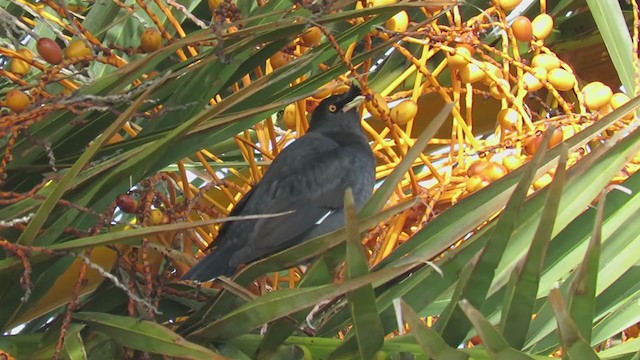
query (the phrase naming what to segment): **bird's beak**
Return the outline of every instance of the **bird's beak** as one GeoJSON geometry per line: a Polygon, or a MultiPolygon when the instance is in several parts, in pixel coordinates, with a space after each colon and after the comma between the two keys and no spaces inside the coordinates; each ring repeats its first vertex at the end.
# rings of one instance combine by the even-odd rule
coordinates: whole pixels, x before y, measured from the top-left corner
{"type": "Polygon", "coordinates": [[[357,96],[352,100],[346,104],[342,107],[342,112],[347,112],[352,109],[360,105],[365,99],[365,97],[361,95],[357,96]]]}

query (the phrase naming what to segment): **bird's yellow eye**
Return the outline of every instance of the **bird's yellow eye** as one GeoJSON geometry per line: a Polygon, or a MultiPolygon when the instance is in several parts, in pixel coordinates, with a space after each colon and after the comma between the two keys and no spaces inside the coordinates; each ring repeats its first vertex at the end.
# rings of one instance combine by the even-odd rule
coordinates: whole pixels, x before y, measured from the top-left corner
{"type": "Polygon", "coordinates": [[[336,112],[337,110],[337,109],[336,105],[332,104],[328,106],[328,108],[330,112],[336,112]]]}

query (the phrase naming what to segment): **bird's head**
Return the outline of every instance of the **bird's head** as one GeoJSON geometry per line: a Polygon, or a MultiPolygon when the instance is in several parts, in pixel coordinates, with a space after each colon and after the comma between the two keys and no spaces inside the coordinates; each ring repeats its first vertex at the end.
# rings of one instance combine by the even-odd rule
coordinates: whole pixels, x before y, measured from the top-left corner
{"type": "Polygon", "coordinates": [[[310,130],[315,130],[321,128],[352,126],[356,125],[359,130],[359,122],[360,118],[357,109],[358,105],[365,99],[361,95],[360,88],[354,83],[347,92],[329,97],[323,100],[314,110],[311,117],[310,130]]]}

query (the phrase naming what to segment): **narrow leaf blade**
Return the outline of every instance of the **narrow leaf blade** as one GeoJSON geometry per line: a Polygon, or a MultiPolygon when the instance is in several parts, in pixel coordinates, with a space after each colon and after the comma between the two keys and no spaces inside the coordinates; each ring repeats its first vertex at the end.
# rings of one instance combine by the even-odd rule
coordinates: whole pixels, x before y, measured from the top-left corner
{"type": "Polygon", "coordinates": [[[513,271],[511,281],[507,286],[501,323],[501,328],[506,339],[512,347],[519,349],[523,347],[530,324],[537,295],[539,282],[544,266],[544,261],[557,215],[565,179],[567,159],[568,155],[566,145],[563,143],[563,151],[560,157],[553,182],[550,187],[537,229],[528,252],[521,267],[516,267],[513,271]]]}
{"type": "Polygon", "coordinates": [[[469,355],[458,351],[450,346],[442,339],[438,333],[427,327],[422,323],[414,310],[403,301],[401,303],[402,314],[404,321],[406,321],[411,329],[411,333],[423,350],[426,355],[434,360],[464,360],[469,358],[469,355]]]}
{"type": "Polygon", "coordinates": [[[563,297],[558,289],[553,289],[549,295],[549,299],[555,313],[558,326],[557,330],[565,353],[569,359],[582,360],[599,360],[599,358],[593,349],[589,345],[580,335],[575,323],[566,308],[563,297]]]}
{"type": "Polygon", "coordinates": [[[154,322],[146,321],[124,316],[112,315],[103,313],[91,312],[82,312],[72,315],[75,319],[85,322],[94,329],[107,335],[124,346],[142,351],[187,358],[192,359],[223,359],[225,358],[206,348],[190,342],[163,326],[154,322]]]}
{"type": "MultiPolygon", "coordinates": [[[[372,286],[368,284],[347,294],[351,309],[353,327],[349,334],[357,338],[357,349],[360,358],[365,359],[373,358],[375,353],[380,350],[384,342],[384,335],[376,307],[375,298],[372,286]]],[[[361,244],[360,232],[358,231],[357,216],[352,190],[347,188],[344,199],[345,215],[345,226],[347,234],[346,255],[346,279],[354,279],[369,273],[368,263],[361,244]]],[[[354,351],[352,343],[345,341],[332,355],[338,357],[354,351]]]]}

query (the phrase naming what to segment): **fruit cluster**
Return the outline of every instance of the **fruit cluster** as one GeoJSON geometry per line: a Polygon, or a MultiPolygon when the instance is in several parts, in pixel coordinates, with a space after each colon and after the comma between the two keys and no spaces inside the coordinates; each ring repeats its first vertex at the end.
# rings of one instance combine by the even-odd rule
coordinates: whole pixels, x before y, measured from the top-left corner
{"type": "MultiPolygon", "coordinates": [[[[0,101],[0,106],[4,106],[15,113],[20,113],[26,110],[33,102],[41,97],[42,87],[49,82],[58,81],[69,90],[74,90],[79,86],[74,82],[57,75],[64,68],[70,68],[77,64],[81,65],[93,60],[120,66],[125,64],[122,60],[107,50],[104,57],[95,57],[94,54],[104,49],[95,46],[87,39],[74,38],[63,49],[56,40],[46,37],[40,37],[35,44],[35,52],[25,46],[15,51],[6,51],[10,57],[9,65],[7,69],[12,79],[19,83],[29,80],[33,69],[40,72],[35,74],[43,84],[30,87],[30,95],[19,89],[13,89],[6,93],[4,102],[0,101]]],[[[160,31],[154,28],[150,28],[143,31],[140,37],[140,47],[135,52],[149,53],[162,48],[162,35],[160,31]]]]}
{"type": "MultiPolygon", "coordinates": [[[[446,102],[454,102],[451,137],[434,139],[430,144],[448,146],[451,150],[447,156],[425,154],[419,158],[427,171],[407,178],[402,185],[416,193],[421,185],[438,183],[437,189],[446,188],[441,199],[450,203],[497,179],[529,159],[539,147],[542,132],[550,122],[557,127],[550,145],[559,143],[629,101],[629,97],[600,82],[583,83],[566,62],[546,45],[554,37],[555,25],[553,17],[546,13],[546,0],[540,0],[541,13],[533,17],[515,16],[510,20],[510,13],[517,10],[522,0],[494,0],[483,12],[465,18],[460,6],[408,6],[403,10],[399,7],[392,14],[374,11],[365,16],[358,14],[347,20],[352,26],[380,19],[362,41],[340,49],[328,28],[313,22],[308,23],[297,37],[285,48],[274,53],[260,69],[260,75],[281,69],[310,49],[331,44],[350,71],[319,88],[313,96],[286,106],[282,116],[282,127],[300,135],[308,128],[307,118],[319,101],[330,95],[344,92],[351,81],[357,78],[367,99],[362,110],[364,117],[374,119],[370,124],[363,124],[373,139],[378,157],[387,161],[379,167],[378,175],[381,179],[402,159],[419,130],[426,125],[426,99],[435,92],[446,102]],[[370,50],[375,46],[391,47],[406,60],[408,67],[382,90],[376,92],[369,87],[365,75],[374,69],[374,58],[353,65],[354,51],[370,50]],[[493,114],[474,117],[474,103],[486,100],[499,107],[493,114]],[[478,123],[488,118],[495,124],[494,136],[481,140],[478,123]],[[493,165],[481,171],[471,171],[478,156],[493,165]]],[[[41,37],[32,49],[23,48],[9,52],[10,59],[8,70],[14,82],[24,87],[9,90],[0,104],[18,116],[25,116],[43,100],[43,84],[26,92],[30,75],[39,75],[42,82],[58,81],[69,90],[75,90],[79,85],[61,75],[59,71],[92,61],[112,62],[120,66],[126,63],[111,51],[116,45],[106,47],[89,33],[67,29],[73,36],[63,49],[61,41],[41,37]]],[[[214,30],[235,31],[240,14],[231,0],[207,0],[214,30]]],[[[128,54],[153,53],[172,41],[170,34],[156,22],[141,32],[138,48],[126,50],[128,54]]],[[[358,0],[353,8],[357,10],[393,6],[397,0],[358,0]]],[[[313,6],[309,1],[295,2],[295,7],[313,6]]],[[[187,59],[183,49],[175,51],[182,60],[187,59]]],[[[308,74],[296,79],[294,84],[306,81],[308,74]]],[[[587,148],[573,155],[573,159],[581,156],[587,148]]],[[[135,134],[137,130],[130,126],[125,131],[135,134]]],[[[121,141],[122,137],[117,135],[110,142],[121,141]]],[[[630,121],[634,114],[628,114],[624,121],[630,121]]],[[[321,63],[319,71],[330,67],[321,63]]]]}
{"type": "MultiPolygon", "coordinates": [[[[387,41],[413,65],[381,93],[369,91],[366,83],[361,84],[367,96],[364,113],[387,124],[396,148],[382,146],[380,150],[405,152],[411,130],[426,121],[419,116],[423,95],[437,91],[446,102],[456,102],[453,112],[453,130],[451,139],[434,139],[433,144],[459,144],[457,154],[437,167],[428,160],[437,158],[428,156],[422,159],[430,172],[409,181],[438,180],[438,190],[429,194],[439,194],[443,186],[447,189],[441,199],[449,204],[485,186],[525,163],[539,148],[543,132],[551,122],[556,127],[548,147],[553,147],[629,101],[629,97],[621,92],[616,93],[602,82],[583,83],[576,76],[571,66],[554,53],[544,42],[554,35],[554,18],[545,12],[547,1],[541,0],[542,12],[531,19],[521,15],[508,22],[506,17],[520,4],[522,0],[497,0],[484,13],[463,20],[459,7],[434,6],[400,11],[386,21],[383,28],[374,29],[368,36],[374,41],[387,41]],[[472,115],[473,102],[491,97],[501,104],[495,118],[495,136],[479,141],[472,115]],[[411,17],[420,15],[440,16],[428,25],[418,26],[419,20],[411,23],[411,17]],[[405,44],[423,44],[423,55],[419,59],[405,44]],[[408,91],[402,90],[402,85],[416,71],[418,75],[408,91]],[[444,173],[445,177],[434,174],[434,170],[444,173]],[[474,161],[475,155],[481,155],[482,160],[474,161]],[[499,33],[499,40],[489,39],[499,33]]],[[[305,120],[298,105],[293,103],[284,110],[284,122],[287,128],[300,131],[299,122],[305,120]]],[[[279,53],[269,61],[274,69],[284,65],[299,53],[279,53]]],[[[314,99],[320,99],[342,90],[335,81],[320,88],[314,99]],[[335,92],[325,91],[333,87],[335,92]]],[[[396,4],[395,0],[357,1],[356,9],[396,4]]],[[[546,173],[533,185],[535,190],[551,182],[552,173],[546,173]]],[[[588,148],[580,148],[570,155],[570,165],[586,153],[588,148]]],[[[369,126],[365,126],[375,139],[380,136],[369,126]]],[[[351,21],[358,25],[368,18],[356,18],[351,21]]],[[[626,122],[634,118],[631,112],[625,118],[626,122]]],[[[348,48],[344,59],[351,60],[348,48]]],[[[297,44],[306,44],[301,38],[297,44]]]]}

